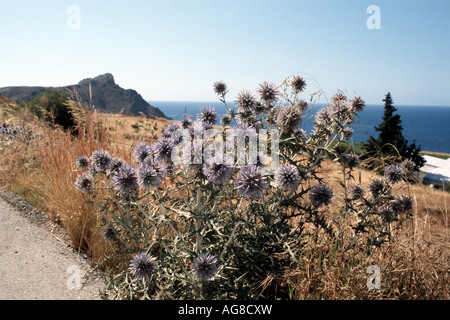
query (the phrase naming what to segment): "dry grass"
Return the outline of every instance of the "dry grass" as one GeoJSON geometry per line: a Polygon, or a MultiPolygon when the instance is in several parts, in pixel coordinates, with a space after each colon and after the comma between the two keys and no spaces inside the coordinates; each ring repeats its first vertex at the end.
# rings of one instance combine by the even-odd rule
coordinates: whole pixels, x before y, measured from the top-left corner
{"type": "MultiPolygon", "coordinates": [[[[395,186],[394,193],[410,194],[416,200],[414,219],[405,221],[396,235],[396,241],[367,257],[350,243],[339,243],[319,240],[307,247],[304,256],[299,258],[304,262],[304,267],[281,275],[270,275],[262,285],[268,285],[276,280],[277,285],[290,287],[293,299],[346,299],[403,298],[450,299],[448,285],[450,249],[448,226],[448,211],[450,200],[448,193],[418,185],[403,183],[395,186]],[[374,262],[382,269],[382,291],[368,291],[366,287],[366,267],[374,262]]],[[[144,117],[114,114],[87,113],[81,135],[74,137],[62,130],[49,128],[29,113],[5,111],[0,114],[0,122],[9,119],[15,124],[25,123],[42,137],[27,143],[17,143],[1,150],[0,169],[0,187],[23,196],[64,226],[71,238],[74,248],[85,250],[94,261],[100,259],[108,247],[96,231],[98,217],[93,207],[86,203],[86,197],[75,189],[74,182],[78,172],[75,166],[75,160],[80,155],[88,155],[100,148],[108,149],[114,157],[119,157],[131,162],[131,146],[138,142],[152,142],[171,121],[164,119],[152,119],[144,117]]],[[[337,182],[343,179],[337,164],[331,161],[326,161],[322,170],[323,177],[332,188],[336,196],[327,214],[335,217],[340,213],[333,211],[343,199],[343,187],[337,182]]],[[[365,187],[376,173],[360,169],[357,177],[365,187]]]]}

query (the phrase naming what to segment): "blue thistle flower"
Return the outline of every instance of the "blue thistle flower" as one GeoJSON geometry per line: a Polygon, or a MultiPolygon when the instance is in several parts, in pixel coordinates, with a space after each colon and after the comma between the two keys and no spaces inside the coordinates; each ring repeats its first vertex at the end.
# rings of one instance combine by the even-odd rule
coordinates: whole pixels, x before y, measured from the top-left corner
{"type": "Polygon", "coordinates": [[[385,177],[387,181],[393,184],[395,184],[401,181],[403,177],[403,170],[401,166],[400,165],[392,164],[385,169],[385,177]]]}
{"type": "Polygon", "coordinates": [[[108,151],[106,151],[102,149],[94,151],[91,157],[92,164],[97,171],[103,172],[111,168],[112,162],[112,158],[108,151]]]}
{"type": "Polygon", "coordinates": [[[213,279],[216,274],[218,270],[217,263],[218,263],[217,258],[210,254],[203,253],[193,260],[191,267],[195,275],[200,281],[205,282],[213,279]]]}
{"type": "Polygon", "coordinates": [[[89,161],[88,157],[84,156],[79,156],[76,160],[76,164],[77,168],[84,169],[86,169],[89,165],[89,161]]]}
{"type": "Polygon", "coordinates": [[[258,95],[259,94],[261,101],[266,102],[264,103],[270,104],[276,101],[279,94],[279,93],[275,84],[270,82],[264,81],[259,87],[257,90],[258,95]]]}
{"type": "Polygon", "coordinates": [[[91,174],[90,174],[83,172],[82,174],[77,176],[75,183],[76,189],[83,193],[89,193],[93,190],[94,184],[94,180],[91,174]]]}
{"type": "Polygon", "coordinates": [[[206,179],[215,184],[220,185],[227,183],[231,177],[233,173],[233,167],[225,164],[223,163],[218,163],[214,162],[211,164],[203,164],[202,170],[204,175],[205,175],[206,179]]]}
{"type": "Polygon", "coordinates": [[[412,211],[414,203],[413,199],[409,196],[403,194],[399,196],[398,196],[392,205],[394,211],[401,213],[410,212],[412,211]]]}
{"type": "Polygon", "coordinates": [[[203,107],[200,112],[200,113],[197,118],[198,120],[199,121],[208,124],[212,126],[216,124],[218,116],[218,114],[216,113],[214,108],[210,107],[203,107]]]}
{"type": "Polygon", "coordinates": [[[377,198],[387,192],[387,188],[385,180],[384,180],[380,178],[375,178],[370,182],[368,186],[373,198],[377,198]]]}
{"type": "Polygon", "coordinates": [[[226,84],[222,81],[216,81],[218,82],[214,82],[213,86],[214,92],[218,95],[225,95],[227,93],[228,89],[226,84]]]}
{"type": "Polygon", "coordinates": [[[326,205],[326,206],[330,204],[333,197],[333,193],[332,189],[327,186],[323,184],[320,184],[313,186],[310,191],[310,198],[311,202],[315,207],[319,207],[322,205],[326,205]]]}
{"type": "Polygon", "coordinates": [[[277,186],[283,190],[289,191],[293,191],[297,189],[302,180],[298,169],[295,165],[289,164],[282,164],[275,172],[274,179],[277,186]]]}
{"type": "Polygon", "coordinates": [[[138,184],[143,188],[148,189],[152,187],[159,187],[164,180],[165,179],[164,175],[165,171],[163,169],[162,171],[162,166],[158,168],[157,166],[153,166],[143,165],[137,170],[138,184]]]}
{"type": "Polygon", "coordinates": [[[124,196],[128,196],[128,195],[137,193],[138,189],[138,185],[136,171],[131,165],[127,164],[123,164],[118,170],[114,172],[112,177],[113,185],[114,189],[124,196]]]}
{"type": "Polygon", "coordinates": [[[143,163],[146,158],[152,154],[152,151],[150,147],[147,143],[138,143],[134,148],[133,155],[138,163],[143,163]]]}
{"type": "Polygon", "coordinates": [[[256,103],[256,99],[255,96],[249,91],[246,90],[239,92],[236,98],[237,112],[245,114],[250,113],[254,111],[254,108],[256,103]]]}
{"type": "Polygon", "coordinates": [[[170,163],[171,161],[172,152],[175,146],[175,142],[172,138],[168,138],[162,137],[154,144],[154,150],[156,158],[167,163],[170,163]]]}
{"type": "Polygon", "coordinates": [[[137,279],[146,280],[150,278],[154,272],[156,268],[156,258],[148,254],[144,253],[136,254],[131,261],[129,268],[131,275],[137,279]]]}
{"type": "Polygon", "coordinates": [[[365,192],[362,186],[354,184],[350,186],[349,191],[349,198],[354,200],[363,198],[365,192]]]}
{"type": "Polygon", "coordinates": [[[301,124],[302,123],[303,117],[300,111],[296,108],[290,105],[285,105],[287,106],[283,106],[279,107],[277,114],[276,121],[277,125],[282,129],[288,131],[293,131],[297,129],[301,124]]]}
{"type": "Polygon", "coordinates": [[[235,182],[235,187],[238,193],[245,197],[250,198],[257,199],[261,198],[265,191],[269,186],[267,178],[263,173],[261,168],[256,165],[250,165],[240,169],[240,178],[235,182]]]}

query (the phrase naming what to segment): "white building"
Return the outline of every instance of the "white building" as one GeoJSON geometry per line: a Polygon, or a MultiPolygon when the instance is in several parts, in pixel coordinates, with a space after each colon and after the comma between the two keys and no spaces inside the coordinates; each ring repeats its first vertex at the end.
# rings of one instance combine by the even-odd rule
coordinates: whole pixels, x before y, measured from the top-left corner
{"type": "Polygon", "coordinates": [[[445,160],[431,156],[425,155],[423,156],[426,161],[425,165],[420,169],[422,180],[424,184],[436,187],[443,187],[443,185],[450,185],[450,158],[445,160]]]}

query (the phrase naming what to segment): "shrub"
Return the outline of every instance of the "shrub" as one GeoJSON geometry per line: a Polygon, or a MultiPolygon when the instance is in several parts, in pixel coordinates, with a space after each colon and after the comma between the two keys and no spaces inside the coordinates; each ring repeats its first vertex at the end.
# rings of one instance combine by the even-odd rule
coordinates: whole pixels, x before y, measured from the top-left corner
{"type": "MultiPolygon", "coordinates": [[[[333,96],[332,103],[318,112],[314,117],[315,129],[310,135],[301,129],[302,121],[311,109],[300,97],[306,84],[302,77],[287,78],[280,86],[265,82],[253,93],[244,90],[237,95],[237,109],[228,108],[228,119],[236,125],[215,127],[218,117],[213,108],[202,108],[197,122],[187,122],[182,126],[172,124],[166,128],[158,141],[151,146],[141,142],[133,148],[134,163],[129,163],[113,157],[107,150],[97,150],[90,156],[90,166],[79,166],[82,171],[75,182],[77,187],[97,209],[102,221],[99,228],[113,250],[96,265],[109,275],[109,289],[118,298],[177,299],[270,299],[292,297],[292,280],[297,272],[308,272],[312,261],[319,267],[336,262],[338,252],[343,251],[350,261],[354,261],[357,253],[367,265],[373,252],[391,239],[400,216],[411,212],[413,203],[409,196],[394,197],[391,186],[406,174],[400,166],[386,170],[386,179],[373,180],[368,187],[371,193],[366,193],[353,176],[359,164],[358,156],[351,154],[338,155],[332,147],[345,138],[344,133],[365,105],[360,97],[350,100],[341,94],[333,96]],[[335,197],[335,192],[319,176],[322,163],[329,155],[341,161],[345,196],[340,203],[335,197]],[[329,213],[330,205],[338,208],[336,217],[329,213]],[[271,146],[271,154],[265,152],[265,146],[271,146]],[[330,246],[320,250],[324,242],[330,246]]],[[[214,89],[226,106],[227,86],[221,82],[215,84],[214,89]]],[[[85,162],[87,155],[81,155],[78,163],[85,162]]]]}

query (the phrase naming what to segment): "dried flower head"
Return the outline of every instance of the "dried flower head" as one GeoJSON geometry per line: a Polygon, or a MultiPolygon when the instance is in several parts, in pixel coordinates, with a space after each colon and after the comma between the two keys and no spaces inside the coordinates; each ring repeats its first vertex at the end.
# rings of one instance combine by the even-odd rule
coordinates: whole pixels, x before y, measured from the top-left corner
{"type": "Polygon", "coordinates": [[[253,164],[240,169],[240,178],[235,182],[235,187],[238,193],[245,197],[250,198],[257,199],[261,198],[265,191],[269,186],[267,178],[260,167],[253,164]]]}
{"type": "Polygon", "coordinates": [[[156,258],[148,254],[144,253],[136,254],[131,261],[129,269],[132,276],[138,279],[146,280],[150,278],[154,272],[156,268],[156,258]]]}
{"type": "Polygon", "coordinates": [[[94,186],[94,180],[91,174],[90,174],[83,172],[82,174],[77,176],[75,183],[76,189],[82,192],[83,193],[90,193],[92,190],[94,186]]]}
{"type": "Polygon", "coordinates": [[[210,254],[203,253],[193,260],[191,267],[195,275],[200,281],[205,282],[213,279],[216,274],[218,270],[217,263],[218,263],[217,258],[210,254]]]}
{"type": "Polygon", "coordinates": [[[395,184],[401,181],[403,177],[403,170],[401,166],[400,165],[392,164],[385,169],[385,177],[387,181],[393,184],[395,184]]]}
{"type": "Polygon", "coordinates": [[[91,158],[92,164],[94,168],[98,171],[103,172],[111,168],[112,162],[112,158],[108,151],[106,151],[102,149],[93,152],[91,158]]]}
{"type": "Polygon", "coordinates": [[[81,169],[86,169],[89,165],[89,161],[88,157],[84,156],[79,156],[76,160],[76,166],[81,169]]]}
{"type": "Polygon", "coordinates": [[[350,110],[354,113],[358,113],[363,111],[365,106],[365,101],[360,97],[354,97],[350,102],[350,110]]]}
{"type": "Polygon", "coordinates": [[[301,181],[300,173],[298,169],[295,165],[289,164],[281,164],[275,172],[274,179],[277,186],[281,189],[287,191],[295,191],[298,187],[301,181]]]}
{"type": "Polygon", "coordinates": [[[218,82],[214,82],[213,86],[214,92],[218,95],[225,95],[228,91],[227,85],[222,81],[216,81],[218,82]]]}
{"type": "Polygon", "coordinates": [[[202,109],[201,107],[200,113],[197,118],[199,120],[197,121],[203,122],[210,125],[215,125],[217,121],[218,115],[215,111],[215,109],[211,107],[203,107],[202,109]]]}
{"type": "Polygon", "coordinates": [[[333,193],[331,188],[323,184],[318,184],[314,186],[313,186],[310,191],[310,198],[311,202],[315,207],[319,207],[322,205],[328,205],[330,204],[333,197],[333,193]]]}
{"type": "Polygon", "coordinates": [[[232,121],[232,117],[231,114],[228,113],[224,114],[221,118],[220,123],[224,126],[230,125],[232,121]]]}
{"type": "Polygon", "coordinates": [[[299,76],[295,76],[292,81],[291,83],[291,87],[295,95],[303,91],[306,87],[306,82],[304,78],[299,76]]]}
{"type": "Polygon", "coordinates": [[[296,108],[290,105],[285,105],[287,106],[283,106],[279,107],[277,114],[276,122],[278,126],[284,130],[289,131],[293,131],[297,129],[301,124],[302,123],[303,117],[300,111],[296,108]]]}
{"type": "Polygon", "coordinates": [[[320,109],[319,109],[315,115],[315,122],[316,122],[318,126],[325,127],[329,127],[333,122],[333,121],[329,107],[324,107],[320,109]]]}
{"type": "Polygon", "coordinates": [[[256,90],[262,102],[269,104],[270,104],[276,101],[279,94],[277,87],[274,83],[265,81],[263,83],[258,86],[260,87],[256,90]]]}
{"type": "Polygon", "coordinates": [[[341,131],[341,136],[342,140],[348,140],[352,138],[353,134],[353,129],[349,127],[344,127],[341,131]]]}
{"type": "Polygon", "coordinates": [[[238,93],[237,97],[235,102],[238,107],[237,108],[239,113],[250,113],[255,110],[254,109],[256,102],[255,96],[249,91],[245,90],[238,93]]]}

